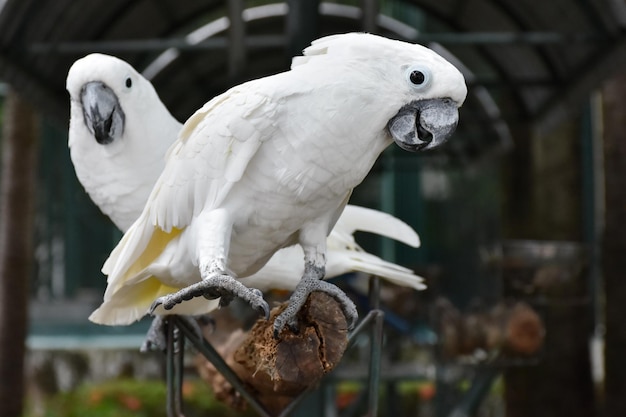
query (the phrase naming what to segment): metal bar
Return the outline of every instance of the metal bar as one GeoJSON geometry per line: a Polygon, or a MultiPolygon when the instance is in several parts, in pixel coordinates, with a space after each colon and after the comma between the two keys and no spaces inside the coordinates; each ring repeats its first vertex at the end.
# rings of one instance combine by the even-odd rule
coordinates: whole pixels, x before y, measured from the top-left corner
{"type": "Polygon", "coordinates": [[[375,33],[377,29],[377,21],[379,9],[379,0],[360,0],[361,9],[362,11],[361,22],[363,31],[368,32],[375,33]]]}
{"type": "Polygon", "coordinates": [[[180,398],[181,392],[176,392],[180,385],[177,382],[176,361],[175,332],[176,328],[175,321],[172,317],[166,319],[166,388],[166,415],[169,417],[180,417],[177,413],[177,398],[180,398]]]}
{"type": "MultiPolygon", "coordinates": [[[[226,379],[242,396],[261,417],[272,417],[265,408],[247,389],[241,380],[228,365],[210,343],[203,339],[198,338],[194,331],[182,320],[178,320],[176,316],[172,316],[168,319],[167,332],[166,372],[167,388],[167,417],[184,417],[182,413],[182,392],[184,337],[186,337],[203,356],[213,364],[216,368],[226,379]],[[177,335],[178,331],[183,333],[177,335]]],[[[372,326],[370,344],[370,369],[368,393],[369,397],[368,406],[368,415],[376,417],[378,408],[378,385],[380,378],[380,359],[382,351],[382,333],[384,314],[380,309],[370,310],[366,316],[349,335],[348,340],[349,345],[354,341],[355,337],[363,331],[368,326],[372,326]]],[[[373,306],[380,306],[379,288],[380,283],[377,277],[370,282],[370,293],[373,306]]],[[[309,391],[305,391],[293,400],[279,416],[284,417],[290,414],[309,391]]]]}
{"type": "MultiPolygon", "coordinates": [[[[183,38],[122,40],[116,41],[70,42],[61,42],[55,43],[41,42],[33,43],[29,48],[30,53],[77,53],[97,50],[105,52],[134,52],[161,51],[172,48],[188,51],[197,51],[226,49],[230,46],[229,38],[222,36],[209,38],[197,43],[191,43],[183,38]]],[[[414,41],[425,43],[435,42],[445,44],[479,45],[502,44],[556,44],[579,43],[599,43],[611,41],[609,37],[588,33],[526,32],[466,32],[464,33],[419,33],[414,41]]],[[[259,48],[284,47],[288,44],[287,37],[280,35],[257,35],[243,37],[243,42],[246,48],[259,48]]],[[[309,44],[302,34],[303,38],[299,44],[309,44]]],[[[302,49],[298,46],[297,54],[302,49]]]]}
{"type": "Polygon", "coordinates": [[[246,63],[245,30],[245,26],[242,15],[244,8],[244,4],[243,0],[228,0],[228,12],[230,23],[228,31],[229,42],[228,55],[229,76],[233,79],[239,77],[245,67],[246,63]]]}
{"type": "Polygon", "coordinates": [[[369,281],[368,296],[370,304],[370,311],[376,310],[380,310],[380,278],[376,276],[370,276],[369,281]]]}
{"type": "Polygon", "coordinates": [[[300,394],[294,399],[291,402],[287,407],[285,407],[278,417],[285,417],[291,414],[291,413],[297,406],[302,400],[302,399],[308,395],[311,391],[306,390],[300,394]]]}
{"type": "Polygon", "coordinates": [[[369,295],[371,311],[376,312],[373,321],[370,334],[369,380],[368,381],[368,416],[374,417],[378,416],[379,398],[380,370],[382,351],[384,311],[379,309],[380,305],[380,279],[375,276],[371,276],[369,283],[369,295]]]}
{"type": "Polygon", "coordinates": [[[336,404],[336,388],[334,384],[326,384],[320,388],[324,391],[322,392],[323,398],[323,407],[324,417],[337,417],[338,415],[336,404]]]}
{"type": "MultiPolygon", "coordinates": [[[[54,43],[42,42],[37,42],[30,45],[28,51],[36,54],[53,52],[65,54],[83,53],[97,51],[113,53],[114,52],[140,52],[163,51],[173,47],[183,51],[194,51],[221,50],[229,48],[229,38],[221,37],[212,37],[197,43],[191,43],[183,38],[159,39],[146,39],[111,41],[77,42],[58,42],[54,43]]],[[[287,43],[286,37],[282,35],[257,35],[244,37],[244,44],[247,49],[262,48],[283,48],[287,43]]]]}
{"type": "Polygon", "coordinates": [[[361,333],[371,322],[375,319],[376,315],[380,313],[379,311],[370,311],[361,322],[357,324],[357,325],[353,330],[348,337],[348,349],[354,341],[355,337],[361,333]]]}
{"type": "Polygon", "coordinates": [[[487,365],[477,370],[477,372],[473,379],[470,387],[461,400],[448,416],[451,417],[469,417],[474,415],[482,403],[485,398],[489,393],[494,381],[501,373],[501,369],[488,364],[487,365]]]}
{"type": "Polygon", "coordinates": [[[265,408],[248,390],[242,381],[228,365],[210,343],[203,339],[198,338],[193,329],[189,328],[187,324],[182,320],[176,320],[177,326],[184,334],[199,352],[212,363],[215,367],[226,379],[242,396],[258,414],[264,417],[273,417],[265,408]]]}
{"type": "Polygon", "coordinates": [[[287,55],[290,58],[301,53],[302,49],[309,45],[312,40],[318,37],[320,24],[319,9],[320,0],[287,0],[288,8],[285,25],[286,25],[286,33],[289,40],[287,47],[287,55]]]}
{"type": "Polygon", "coordinates": [[[479,45],[502,44],[553,44],[576,43],[598,43],[610,41],[611,37],[602,36],[592,33],[570,33],[548,32],[454,32],[450,33],[419,33],[414,41],[421,42],[435,42],[445,44],[474,44],[479,45]]]}
{"type": "Polygon", "coordinates": [[[173,400],[174,411],[177,417],[184,417],[182,391],[184,372],[184,367],[185,339],[176,325],[174,327],[173,331],[174,341],[174,392],[175,396],[173,400]]]}

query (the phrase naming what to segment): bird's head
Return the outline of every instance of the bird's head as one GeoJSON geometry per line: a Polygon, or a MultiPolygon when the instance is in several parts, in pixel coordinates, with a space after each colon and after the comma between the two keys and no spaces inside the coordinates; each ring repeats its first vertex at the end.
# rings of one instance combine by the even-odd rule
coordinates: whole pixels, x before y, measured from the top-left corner
{"type": "Polygon", "coordinates": [[[433,51],[418,45],[408,45],[417,52],[412,56],[407,57],[399,66],[396,74],[398,78],[397,87],[403,92],[404,101],[398,109],[396,114],[388,121],[387,128],[395,143],[403,149],[411,152],[432,149],[446,142],[454,132],[458,123],[459,117],[458,109],[466,99],[467,89],[464,78],[457,68],[433,51]]]}
{"type": "Polygon", "coordinates": [[[463,103],[468,92],[463,75],[455,66],[432,50],[423,46],[363,33],[349,33],[325,37],[313,42],[311,46],[304,51],[304,56],[295,58],[292,67],[314,60],[321,56],[329,56],[328,60],[342,63],[350,72],[349,76],[359,88],[371,91],[371,100],[362,106],[376,106],[374,113],[378,112],[386,123],[384,128],[392,140],[403,149],[413,152],[432,149],[444,143],[454,133],[459,118],[458,109],[463,103]]]}
{"type": "Polygon", "coordinates": [[[76,61],[69,70],[66,83],[66,88],[70,95],[72,110],[72,123],[83,123],[92,138],[100,145],[109,145],[120,141],[127,127],[127,109],[140,110],[142,102],[159,100],[151,84],[127,63],[115,57],[102,54],[90,54],[76,61]]]}

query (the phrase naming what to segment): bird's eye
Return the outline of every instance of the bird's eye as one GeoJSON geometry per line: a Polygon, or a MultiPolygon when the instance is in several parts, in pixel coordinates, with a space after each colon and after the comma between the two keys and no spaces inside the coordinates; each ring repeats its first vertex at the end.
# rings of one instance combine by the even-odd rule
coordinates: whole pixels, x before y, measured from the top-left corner
{"type": "Polygon", "coordinates": [[[414,65],[406,69],[406,78],[408,82],[414,89],[421,90],[426,88],[430,84],[431,78],[431,73],[426,67],[414,65]]]}
{"type": "Polygon", "coordinates": [[[415,70],[410,73],[409,78],[411,82],[412,83],[416,85],[420,85],[424,83],[425,79],[426,79],[424,73],[418,70],[415,70]]]}
{"type": "Polygon", "coordinates": [[[131,78],[127,78],[125,82],[126,87],[129,88],[132,86],[132,82],[131,78]]]}

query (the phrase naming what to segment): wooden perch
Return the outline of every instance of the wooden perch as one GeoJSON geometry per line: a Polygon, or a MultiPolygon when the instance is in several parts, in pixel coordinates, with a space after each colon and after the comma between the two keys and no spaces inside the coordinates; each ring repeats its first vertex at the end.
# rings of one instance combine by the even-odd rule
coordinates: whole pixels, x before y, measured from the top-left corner
{"type": "MultiPolygon", "coordinates": [[[[270,320],[259,319],[249,332],[245,333],[239,330],[232,332],[225,342],[215,347],[235,372],[250,388],[271,413],[277,414],[302,392],[315,386],[323,376],[332,370],[340,360],[347,346],[347,323],[340,306],[333,298],[324,293],[313,292],[299,313],[299,330],[297,335],[287,329],[283,330],[279,339],[273,339],[273,319],[285,309],[286,303],[271,310],[270,320]]],[[[245,404],[239,395],[208,361],[203,361],[200,375],[212,385],[217,398],[237,409],[245,408],[245,404]]]]}

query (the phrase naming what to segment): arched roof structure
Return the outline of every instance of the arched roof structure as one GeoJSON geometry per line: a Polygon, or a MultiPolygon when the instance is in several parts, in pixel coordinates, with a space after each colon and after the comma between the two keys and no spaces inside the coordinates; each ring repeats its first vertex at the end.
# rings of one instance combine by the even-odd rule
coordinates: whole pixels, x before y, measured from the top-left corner
{"type": "Polygon", "coordinates": [[[125,59],[151,79],[167,106],[182,120],[212,96],[238,82],[287,69],[290,55],[297,54],[311,39],[325,34],[350,31],[367,31],[429,45],[461,66],[470,87],[470,94],[461,114],[460,133],[466,135],[463,152],[472,155],[494,146],[506,146],[510,139],[509,127],[519,123],[550,124],[577,109],[590,90],[626,63],[626,4],[619,0],[415,0],[321,2],[314,0],[262,1],[224,0],[92,0],[88,2],[69,0],[6,0],[0,4],[0,77],[31,98],[44,113],[65,124],[68,117],[68,101],[64,87],[67,71],[73,61],[89,52],[106,52],[125,59]]]}

